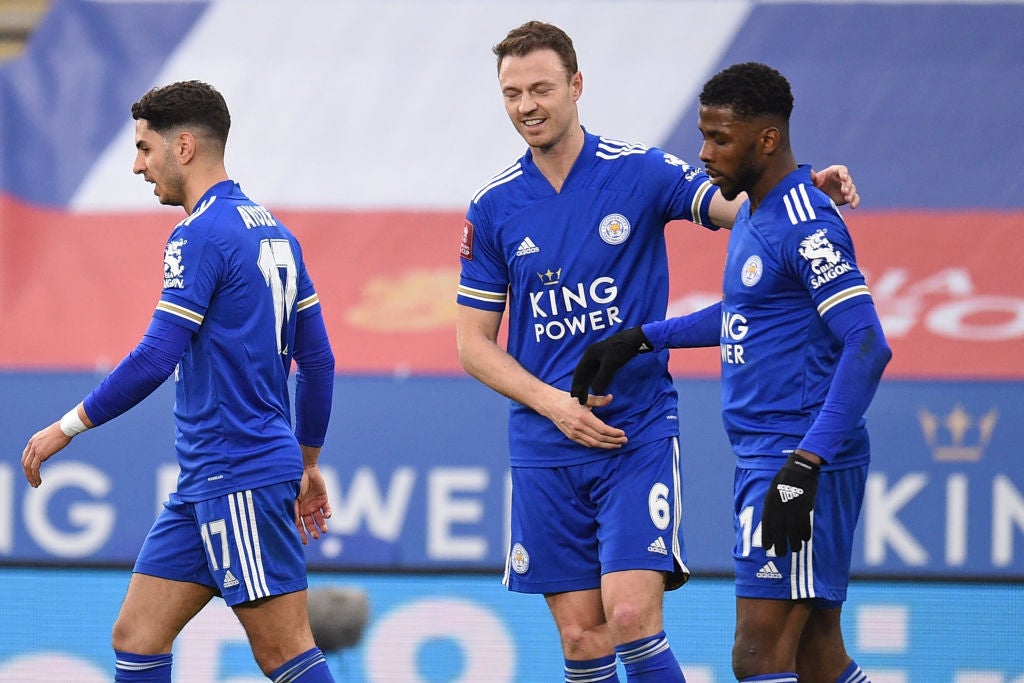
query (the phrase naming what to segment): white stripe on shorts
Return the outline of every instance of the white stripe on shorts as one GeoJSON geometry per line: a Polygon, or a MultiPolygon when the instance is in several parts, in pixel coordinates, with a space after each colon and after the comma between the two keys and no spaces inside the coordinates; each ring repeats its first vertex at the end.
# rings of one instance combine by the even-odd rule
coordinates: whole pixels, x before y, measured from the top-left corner
{"type": "Polygon", "coordinates": [[[679,441],[678,437],[672,437],[673,459],[673,488],[674,492],[673,509],[672,555],[683,572],[689,575],[689,571],[682,559],[682,549],[680,541],[680,530],[682,523],[683,511],[682,484],[679,441]]]}
{"type": "Polygon", "coordinates": [[[813,560],[813,510],[811,516],[811,539],[805,542],[800,552],[791,552],[791,569],[790,578],[792,599],[804,599],[816,597],[814,587],[813,560]]]}
{"type": "Polygon", "coordinates": [[[270,595],[266,581],[251,489],[235,493],[228,496],[233,532],[236,542],[243,577],[250,601],[270,595]]]}

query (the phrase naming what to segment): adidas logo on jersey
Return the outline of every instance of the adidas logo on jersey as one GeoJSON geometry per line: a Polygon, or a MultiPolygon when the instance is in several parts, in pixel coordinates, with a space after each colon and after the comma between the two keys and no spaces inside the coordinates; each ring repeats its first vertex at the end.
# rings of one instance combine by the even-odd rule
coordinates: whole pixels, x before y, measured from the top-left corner
{"type": "Polygon", "coordinates": [[[666,555],[668,554],[667,548],[665,543],[660,535],[648,546],[647,550],[650,552],[666,555]]]}
{"type": "Polygon", "coordinates": [[[224,579],[223,584],[223,588],[230,588],[238,585],[239,581],[234,577],[230,570],[227,570],[224,579]]]}
{"type": "Polygon", "coordinates": [[[516,256],[523,256],[528,254],[539,253],[539,247],[536,246],[530,237],[525,237],[517,248],[516,256]]]}
{"type": "Polygon", "coordinates": [[[781,502],[786,503],[798,497],[805,492],[802,488],[784,484],[779,484],[777,487],[781,502]]]}
{"type": "Polygon", "coordinates": [[[773,561],[771,560],[761,567],[756,574],[756,578],[767,579],[782,579],[783,577],[781,573],[777,568],[773,561]]]}

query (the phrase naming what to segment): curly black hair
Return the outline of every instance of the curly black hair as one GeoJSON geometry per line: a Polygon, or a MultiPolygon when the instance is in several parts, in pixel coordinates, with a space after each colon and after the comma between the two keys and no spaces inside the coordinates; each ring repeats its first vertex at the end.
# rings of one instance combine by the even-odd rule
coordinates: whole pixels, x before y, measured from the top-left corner
{"type": "Polygon", "coordinates": [[[788,121],[793,109],[793,98],[789,82],[780,72],[766,65],[754,62],[746,62],[731,66],[721,71],[706,82],[699,96],[701,106],[730,108],[735,116],[745,120],[764,115],[774,115],[788,121]]]}

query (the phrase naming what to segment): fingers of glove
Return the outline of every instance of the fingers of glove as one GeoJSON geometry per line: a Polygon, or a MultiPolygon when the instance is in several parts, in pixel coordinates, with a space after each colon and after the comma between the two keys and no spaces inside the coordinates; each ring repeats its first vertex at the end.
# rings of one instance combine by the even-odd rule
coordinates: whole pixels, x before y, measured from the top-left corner
{"type": "Polygon", "coordinates": [[[595,394],[600,395],[606,394],[613,377],[618,367],[606,359],[598,369],[591,384],[595,394]]]}
{"type": "Polygon", "coordinates": [[[588,399],[589,387],[591,386],[595,372],[600,364],[600,359],[591,357],[589,347],[583,357],[577,365],[573,374],[570,394],[579,401],[580,405],[586,405],[588,399]]]}
{"type": "Polygon", "coordinates": [[[600,365],[595,374],[592,385],[597,395],[606,393],[616,372],[631,359],[636,356],[636,352],[632,347],[620,342],[610,344],[602,356],[600,365]]]}
{"type": "Polygon", "coordinates": [[[581,405],[586,405],[589,388],[593,385],[595,377],[604,362],[609,349],[607,339],[587,346],[574,371],[570,394],[578,400],[581,405]]]}
{"type": "Polygon", "coordinates": [[[580,405],[586,405],[588,398],[588,390],[585,383],[585,380],[579,380],[574,376],[573,382],[570,391],[570,395],[578,401],[580,405]]]}
{"type": "Polygon", "coordinates": [[[799,553],[803,546],[803,541],[796,537],[795,537],[788,540],[789,547],[792,553],[799,553]]]}
{"type": "Polygon", "coordinates": [[[766,552],[773,552],[776,557],[780,557],[786,553],[787,545],[786,537],[784,533],[773,532],[765,533],[763,528],[762,533],[762,547],[766,552]]]}
{"type": "Polygon", "coordinates": [[[800,550],[804,542],[809,541],[812,535],[812,527],[811,523],[810,512],[802,512],[793,520],[789,526],[789,543],[795,552],[800,550]]]}
{"type": "Polygon", "coordinates": [[[789,551],[798,552],[803,547],[803,543],[810,540],[812,532],[809,513],[780,507],[782,504],[775,501],[775,505],[771,506],[766,502],[765,511],[762,517],[762,548],[767,552],[770,548],[774,548],[774,554],[778,557],[784,555],[789,551]]]}
{"type": "Polygon", "coordinates": [[[766,552],[774,547],[777,555],[785,551],[785,536],[780,519],[782,511],[778,509],[778,501],[769,493],[765,501],[762,514],[761,529],[761,546],[766,552]]]}
{"type": "Polygon", "coordinates": [[[789,547],[794,553],[798,552],[802,549],[804,541],[807,540],[802,535],[795,527],[791,527],[789,531],[787,540],[789,547]]]}

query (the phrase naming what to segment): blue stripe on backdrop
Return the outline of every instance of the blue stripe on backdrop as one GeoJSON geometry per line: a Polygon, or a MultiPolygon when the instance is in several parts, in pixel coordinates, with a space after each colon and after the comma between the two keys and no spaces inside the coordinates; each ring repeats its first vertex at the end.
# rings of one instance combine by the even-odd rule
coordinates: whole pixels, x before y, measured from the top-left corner
{"type": "MultiPolygon", "coordinates": [[[[1024,151],[1024,41],[1019,39],[1024,22],[1024,5],[992,3],[935,4],[927,3],[758,3],[722,57],[718,68],[744,61],[763,61],[780,70],[791,82],[794,91],[793,146],[800,161],[820,166],[840,162],[851,166],[866,208],[1024,208],[1024,177],[1019,171],[1024,151]]],[[[686,158],[695,158],[700,142],[696,102],[681,119],[663,146],[686,158]]]]}
{"type": "Polygon", "coordinates": [[[130,106],[150,86],[170,52],[188,32],[208,5],[202,2],[95,2],[83,0],[57,0],[34,32],[24,56],[0,66],[0,160],[0,192],[8,192],[30,202],[51,206],[65,205],[121,125],[130,118],[130,106]]]}
{"type": "MultiPolygon", "coordinates": [[[[1024,108],[1024,43],[1018,36],[1024,23],[1024,2],[815,2],[730,3],[721,13],[750,10],[734,37],[729,27],[710,45],[700,42],[710,32],[680,25],[678,44],[666,45],[655,79],[658,91],[689,90],[723,65],[753,59],[775,65],[792,80],[796,97],[794,148],[802,160],[817,166],[840,161],[852,167],[866,208],[965,208],[1018,209],[1024,206],[1024,177],[1017,171],[1024,146],[1019,114],[1024,108]],[[720,57],[708,74],[679,73],[694,68],[695,45],[720,57]]],[[[127,118],[127,108],[170,63],[188,72],[181,77],[203,77],[233,55],[227,51],[235,23],[221,18],[203,34],[204,21],[228,3],[196,2],[97,2],[93,0],[57,0],[32,38],[26,56],[0,66],[0,191],[46,206],[67,206],[127,118]],[[178,62],[176,49],[197,33],[225,44],[198,43],[178,62]]],[[[657,128],[641,141],[660,144],[683,158],[695,161],[699,146],[695,92],[682,104],[660,105],[657,128]]],[[[499,121],[498,108],[485,116],[463,116],[459,140],[493,140],[487,144],[517,150],[515,136],[502,123],[500,139],[491,130],[499,121]]],[[[465,12],[459,3],[435,1],[437,15],[467,35],[501,35],[488,17],[465,12]]],[[[358,198],[335,198],[338,184],[310,178],[313,188],[283,188],[275,199],[318,205],[361,204],[358,198]]],[[[458,161],[445,185],[466,187],[444,198],[460,208],[483,177],[462,178],[455,169],[477,163],[485,153],[476,145],[451,146],[458,161]]],[[[303,4],[304,11],[322,13],[323,25],[342,25],[353,16],[375,16],[381,2],[303,4]]],[[[395,194],[380,185],[394,182],[394,173],[377,173],[365,190],[395,206],[437,205],[437,199],[416,194],[414,181],[395,194]]],[[[372,84],[364,86],[371,102],[394,102],[393,87],[416,104],[404,119],[435,119],[415,97],[423,83],[386,80],[390,89],[383,94],[372,84]]],[[[463,73],[464,51],[435,49],[422,57],[425,74],[463,73]]],[[[600,78],[635,84],[638,66],[627,58],[601,68],[600,78]]],[[[290,12],[262,2],[250,14],[260,17],[246,31],[272,34],[277,27],[259,23],[290,12]]],[[[242,96],[236,105],[246,109],[245,120],[257,128],[281,121],[242,96]]],[[[415,128],[369,126],[364,138],[408,136],[411,149],[419,138],[415,128]]],[[[292,50],[282,65],[316,64],[319,53],[292,50]]],[[[271,163],[303,163],[288,152],[258,147],[271,163]]],[[[322,96],[284,86],[279,94],[283,101],[322,96]]],[[[264,82],[271,76],[241,67],[239,81],[264,82]]],[[[591,73],[599,57],[581,50],[584,73],[591,73]]],[[[86,203],[117,204],[94,187],[86,203]]],[[[362,159],[355,143],[344,149],[347,159],[362,159]]],[[[494,1],[495,10],[506,11],[523,3],[494,1]]],[[[584,101],[584,115],[600,94],[594,88],[584,101]]],[[[621,106],[654,109],[632,97],[621,106]]],[[[334,109],[330,97],[311,109],[334,109]]],[[[137,201],[148,211],[150,198],[139,192],[137,201]]],[[[552,13],[574,5],[551,1],[552,13]]],[[[710,24],[699,5],[692,15],[710,24]]],[[[485,63],[489,41],[478,46],[485,63]]],[[[127,195],[115,181],[111,194],[127,195]]],[[[491,82],[474,82],[473,94],[491,82]]],[[[391,69],[402,63],[393,51],[391,69]]],[[[238,87],[225,76],[224,88],[238,87]]],[[[265,98],[261,88],[247,90],[265,98]]]]}
{"type": "MultiPolygon", "coordinates": [[[[314,567],[419,570],[470,569],[498,570],[504,563],[507,493],[506,400],[466,377],[338,376],[334,410],[322,460],[334,508],[330,535],[309,547],[308,561],[314,567]]],[[[869,412],[874,458],[854,552],[854,571],[872,576],[1024,578],[1024,462],[1018,457],[1024,437],[1024,405],[1021,382],[884,381],[869,412]]],[[[173,391],[169,384],[114,422],[83,434],[43,467],[43,487],[32,491],[23,480],[19,457],[29,436],[78,402],[101,378],[93,374],[0,373],[0,529],[0,561],[130,564],[176,476],[171,415],[173,391]]],[[[691,568],[699,574],[732,572],[731,487],[733,462],[718,414],[718,382],[680,379],[679,387],[684,477],[684,529],[691,568]]]]}

